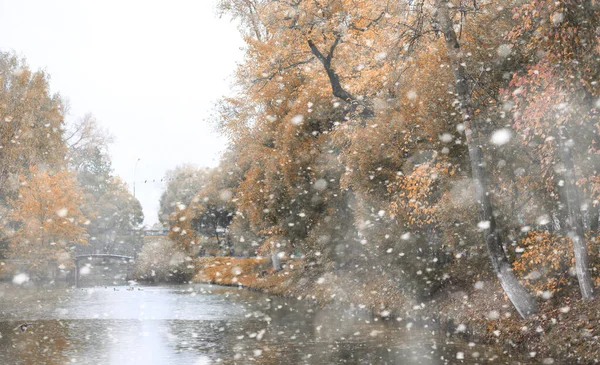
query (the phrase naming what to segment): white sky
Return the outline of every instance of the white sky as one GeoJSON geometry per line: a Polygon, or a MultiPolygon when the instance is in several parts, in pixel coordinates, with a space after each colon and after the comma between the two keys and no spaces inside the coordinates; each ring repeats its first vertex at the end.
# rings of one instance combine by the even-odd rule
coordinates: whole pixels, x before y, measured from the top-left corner
{"type": "Polygon", "coordinates": [[[33,69],[44,68],[51,76],[52,92],[59,92],[70,101],[71,111],[69,118],[78,118],[89,112],[94,114],[102,126],[108,129],[116,140],[110,149],[115,172],[132,188],[135,163],[140,158],[136,173],[136,196],[143,205],[146,225],[157,222],[158,201],[164,185],[159,182],[165,172],[179,164],[188,162],[203,166],[215,166],[226,141],[214,133],[208,119],[215,101],[228,92],[236,62],[241,61],[243,43],[234,23],[217,17],[214,0],[0,0],[0,50],[16,52],[26,58],[33,69]]]}

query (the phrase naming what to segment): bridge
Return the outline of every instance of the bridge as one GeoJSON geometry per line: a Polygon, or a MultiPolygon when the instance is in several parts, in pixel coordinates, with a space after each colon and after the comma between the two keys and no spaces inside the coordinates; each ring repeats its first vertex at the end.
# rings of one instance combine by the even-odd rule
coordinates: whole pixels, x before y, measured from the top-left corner
{"type": "MultiPolygon", "coordinates": [[[[80,271],[80,262],[83,260],[91,260],[95,258],[119,260],[128,264],[131,264],[135,257],[121,255],[111,254],[88,254],[86,255],[77,255],[75,258],[75,270],[74,274],[75,278],[75,285],[79,287],[80,271]]],[[[126,278],[126,281],[129,276],[129,269],[126,278]]]]}

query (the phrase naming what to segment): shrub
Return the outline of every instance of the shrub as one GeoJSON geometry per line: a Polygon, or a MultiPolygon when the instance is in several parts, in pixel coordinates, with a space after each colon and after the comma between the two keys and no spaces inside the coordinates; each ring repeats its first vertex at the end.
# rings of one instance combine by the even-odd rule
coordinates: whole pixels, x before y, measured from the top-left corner
{"type": "Polygon", "coordinates": [[[156,237],[156,239],[145,244],[136,260],[135,273],[136,279],[157,282],[184,282],[190,280],[195,271],[192,259],[180,250],[168,239],[156,237]]]}

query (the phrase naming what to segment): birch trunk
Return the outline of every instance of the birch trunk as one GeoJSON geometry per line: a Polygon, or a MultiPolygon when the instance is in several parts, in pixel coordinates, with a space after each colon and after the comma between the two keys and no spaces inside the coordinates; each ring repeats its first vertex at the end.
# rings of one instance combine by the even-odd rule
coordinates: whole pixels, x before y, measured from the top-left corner
{"type": "Polygon", "coordinates": [[[276,272],[281,270],[281,263],[279,255],[279,250],[278,250],[274,247],[272,247],[271,254],[271,259],[273,266],[274,271],[276,271],[276,272]]]}
{"type": "Polygon", "coordinates": [[[536,300],[521,284],[514,274],[503,247],[500,235],[498,231],[488,188],[484,161],[480,144],[481,143],[480,130],[475,119],[473,119],[473,105],[462,52],[453,24],[449,9],[451,5],[448,0],[437,0],[436,9],[434,15],[445,38],[447,53],[452,65],[456,83],[455,85],[457,97],[460,104],[460,110],[465,129],[466,138],[472,173],[472,177],[476,191],[476,197],[480,207],[480,217],[487,227],[485,231],[485,241],[493,268],[503,289],[518,312],[523,318],[538,312],[536,300]]]}
{"type": "Polygon", "coordinates": [[[587,246],[585,240],[585,236],[581,206],[577,189],[575,182],[576,177],[574,163],[570,145],[571,142],[562,127],[559,133],[559,151],[564,167],[564,182],[568,213],[567,218],[567,225],[570,238],[572,239],[576,272],[581,293],[584,300],[589,300],[595,297],[593,282],[589,268],[589,262],[587,246]]]}

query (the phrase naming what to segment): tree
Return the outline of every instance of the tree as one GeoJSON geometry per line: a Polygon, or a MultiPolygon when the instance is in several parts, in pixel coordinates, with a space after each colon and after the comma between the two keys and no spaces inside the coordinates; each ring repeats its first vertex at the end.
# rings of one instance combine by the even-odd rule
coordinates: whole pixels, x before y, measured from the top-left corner
{"type": "Polygon", "coordinates": [[[480,207],[481,225],[485,233],[485,241],[493,267],[505,292],[521,316],[525,317],[538,311],[535,300],[520,283],[513,272],[504,250],[492,204],[488,184],[489,176],[484,168],[485,163],[481,147],[481,131],[474,113],[469,81],[465,66],[464,57],[450,12],[451,4],[448,0],[438,0],[436,4],[434,18],[438,22],[440,31],[444,36],[447,53],[455,79],[456,94],[461,115],[464,126],[466,139],[471,167],[472,178],[475,185],[475,192],[480,207]]]}
{"type": "Polygon", "coordinates": [[[83,201],[82,194],[69,172],[64,170],[52,174],[37,167],[31,167],[29,173],[30,179],[21,174],[17,200],[10,201],[13,208],[10,214],[10,219],[16,223],[16,228],[10,239],[9,257],[24,261],[23,268],[30,274],[42,279],[46,275],[56,273],[59,269],[63,270],[74,266],[73,256],[76,245],[88,245],[85,225],[88,221],[81,211],[80,206],[83,201]]]}
{"type": "Polygon", "coordinates": [[[97,174],[106,173],[110,168],[103,169],[99,166],[94,167],[94,162],[98,162],[100,155],[105,161],[109,159],[107,155],[108,146],[113,142],[113,138],[108,131],[103,129],[92,114],[88,113],[71,125],[64,133],[64,140],[68,147],[67,158],[71,169],[78,172],[82,170],[95,170],[97,174]],[[91,157],[96,156],[96,161],[91,157]]]}
{"type": "Polygon", "coordinates": [[[106,184],[106,188],[97,199],[92,198],[86,201],[86,208],[94,212],[87,228],[93,253],[104,253],[136,255],[141,245],[140,229],[144,218],[141,205],[130,193],[126,185],[117,177],[110,177],[106,184]]]}
{"type": "MultiPolygon", "coordinates": [[[[597,62],[599,56],[597,30],[600,21],[598,10],[588,1],[581,2],[565,0],[556,2],[542,1],[533,1],[518,8],[514,15],[519,21],[511,33],[511,38],[517,46],[525,38],[527,42],[524,51],[531,61],[525,66],[523,71],[515,74],[512,80],[513,92],[506,97],[514,103],[514,128],[523,134],[525,143],[537,143],[536,151],[542,164],[545,179],[551,193],[562,198],[558,209],[564,212],[561,226],[568,227],[568,235],[572,240],[577,276],[582,297],[587,301],[595,296],[589,264],[588,250],[585,241],[585,233],[574,153],[578,150],[586,154],[594,150],[597,143],[598,119],[596,100],[600,94],[600,88],[597,84],[598,75],[597,62]]],[[[592,174],[590,180],[595,180],[592,174]]]]}
{"type": "Polygon", "coordinates": [[[224,248],[230,246],[227,242],[227,229],[233,218],[232,212],[218,202],[211,202],[209,197],[208,201],[203,201],[202,208],[198,211],[196,216],[192,221],[192,227],[200,234],[209,237],[214,237],[216,240],[219,247],[224,248]]]}
{"type": "Polygon", "coordinates": [[[207,237],[216,239],[217,245],[221,249],[231,249],[231,244],[227,230],[233,219],[235,214],[235,207],[232,201],[233,196],[233,192],[228,185],[229,175],[220,167],[210,171],[207,175],[205,185],[193,198],[187,211],[187,217],[190,221],[191,228],[200,235],[207,237]]]}
{"type": "Polygon", "coordinates": [[[49,76],[43,71],[32,72],[24,60],[11,53],[0,52],[0,211],[2,212],[0,220],[0,257],[4,256],[8,248],[9,241],[6,232],[9,228],[7,200],[16,198],[16,194],[19,184],[19,175],[27,175],[31,166],[39,164],[53,170],[63,168],[66,149],[62,141],[62,135],[64,120],[64,104],[59,95],[51,95],[49,85],[49,76]]]}
{"type": "Polygon", "coordinates": [[[176,168],[167,172],[162,180],[167,184],[165,190],[160,197],[159,220],[161,223],[165,224],[170,220],[170,216],[177,211],[178,206],[184,207],[191,203],[192,198],[205,186],[207,170],[200,169],[193,165],[185,164],[176,167],[176,168]]]}
{"type": "Polygon", "coordinates": [[[49,76],[41,71],[33,72],[29,69],[24,60],[19,59],[14,55],[7,53],[0,53],[0,121],[0,168],[0,199],[5,199],[7,190],[13,192],[14,183],[8,190],[6,184],[12,178],[13,183],[17,181],[16,175],[28,173],[31,166],[44,164],[51,168],[63,166],[66,149],[62,139],[64,124],[64,104],[59,95],[50,95],[49,76]]]}
{"type": "Polygon", "coordinates": [[[243,33],[249,43],[247,66],[239,69],[239,79],[250,91],[254,89],[266,97],[274,92],[282,84],[281,79],[289,75],[297,75],[321,84],[314,97],[336,98],[345,108],[345,116],[354,115],[357,110],[362,117],[373,116],[372,99],[381,90],[392,88],[388,75],[397,65],[398,57],[405,49],[399,45],[405,34],[397,35],[397,24],[405,19],[400,20],[401,9],[404,5],[382,1],[362,2],[358,4],[352,1],[320,2],[297,0],[287,2],[223,0],[219,2],[221,10],[241,20],[243,33]]]}
{"type": "MultiPolygon", "coordinates": [[[[221,0],[221,10],[240,20],[242,34],[248,44],[245,63],[237,71],[238,94],[219,103],[217,126],[231,140],[237,184],[232,190],[235,213],[232,226],[251,230],[254,237],[262,239],[261,252],[271,254],[277,271],[277,256],[283,251],[301,253],[310,265],[319,264],[333,270],[352,267],[389,278],[409,298],[433,295],[447,283],[471,285],[474,276],[493,272],[522,317],[537,312],[536,299],[526,291],[512,269],[519,266],[523,241],[531,248],[536,241],[526,232],[538,229],[549,235],[570,225],[575,237],[584,237],[580,227],[597,227],[600,192],[597,108],[597,40],[595,15],[582,15],[581,29],[571,25],[569,9],[563,11],[560,0],[549,8],[540,0],[531,5],[521,1],[500,4],[455,2],[317,1],[221,0]],[[530,66],[547,57],[546,48],[558,54],[565,42],[570,46],[545,69],[530,66]],[[564,144],[562,155],[550,147],[539,153],[548,135],[564,144]],[[569,128],[556,129],[565,139],[547,131],[552,118],[569,122],[569,128]],[[533,98],[529,88],[535,91],[554,89],[542,98],[533,98]],[[565,101],[567,107],[553,110],[551,114],[553,100],[565,101]],[[563,179],[565,189],[546,189],[563,179]],[[591,44],[595,51],[587,58],[583,53],[591,44]],[[570,81],[560,80],[564,68],[570,81]],[[525,76],[521,85],[514,84],[519,76],[525,76]]],[[[189,232],[190,211],[179,213],[181,232],[189,232]]],[[[572,13],[590,11],[588,2],[572,13]]]]}
{"type": "Polygon", "coordinates": [[[140,202],[130,194],[126,185],[117,177],[112,176],[112,166],[108,150],[109,145],[113,139],[109,132],[103,129],[91,114],[87,114],[82,118],[76,121],[65,133],[64,141],[68,146],[68,156],[69,168],[76,173],[78,185],[83,189],[83,196],[84,200],[81,208],[84,214],[90,221],[87,227],[91,245],[80,249],[81,253],[119,253],[131,255],[135,255],[141,245],[140,226],[143,221],[143,214],[140,202]]]}
{"type": "Polygon", "coordinates": [[[252,37],[260,41],[268,36],[267,30],[265,29],[263,16],[267,2],[263,0],[222,0],[218,2],[218,8],[221,15],[230,14],[234,20],[240,20],[240,32],[241,32],[248,37],[252,37]]]}

